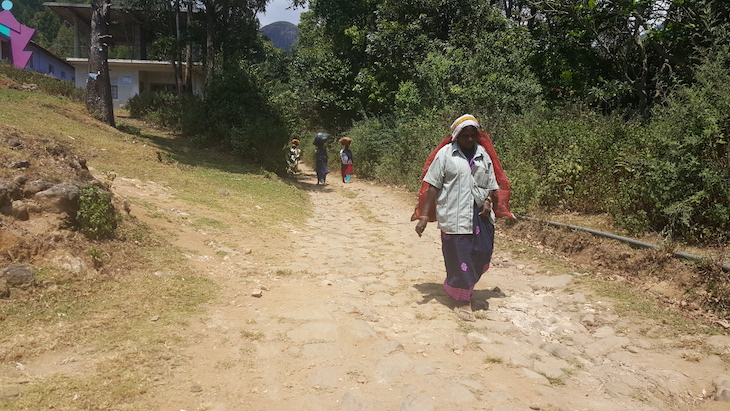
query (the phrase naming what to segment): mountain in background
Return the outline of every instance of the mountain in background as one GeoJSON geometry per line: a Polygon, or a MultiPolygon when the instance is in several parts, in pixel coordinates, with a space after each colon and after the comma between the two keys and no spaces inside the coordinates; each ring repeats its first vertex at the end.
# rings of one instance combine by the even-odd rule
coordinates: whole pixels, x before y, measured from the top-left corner
{"type": "Polygon", "coordinates": [[[279,21],[267,25],[261,28],[260,32],[270,39],[275,47],[289,51],[298,38],[298,30],[297,26],[290,22],[283,21],[279,21]]]}

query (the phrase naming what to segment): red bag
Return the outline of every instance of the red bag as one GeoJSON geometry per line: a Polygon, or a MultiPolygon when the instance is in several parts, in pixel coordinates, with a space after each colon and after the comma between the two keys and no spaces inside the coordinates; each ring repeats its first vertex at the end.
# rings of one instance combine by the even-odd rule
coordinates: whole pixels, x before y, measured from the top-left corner
{"type": "MultiPolygon", "coordinates": [[[[499,186],[497,191],[498,200],[493,209],[497,217],[515,218],[510,209],[509,204],[511,187],[506,175],[502,167],[490,137],[487,132],[479,130],[479,144],[483,146],[492,160],[496,179],[499,186]]],[[[423,180],[437,152],[446,145],[451,143],[451,135],[447,135],[442,141],[432,152],[427,159],[422,170],[421,178],[422,183],[417,195],[418,202],[414,211],[411,217],[411,221],[415,220],[423,216],[427,216],[429,222],[436,222],[436,216],[435,203],[430,210],[423,210],[429,186],[430,185],[423,180]]]]}

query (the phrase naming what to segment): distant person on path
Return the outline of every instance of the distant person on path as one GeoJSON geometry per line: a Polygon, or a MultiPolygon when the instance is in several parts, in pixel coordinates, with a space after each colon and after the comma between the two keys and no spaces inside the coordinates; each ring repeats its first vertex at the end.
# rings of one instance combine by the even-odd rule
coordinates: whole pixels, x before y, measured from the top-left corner
{"type": "Polygon", "coordinates": [[[350,144],[352,143],[352,139],[348,137],[344,137],[339,140],[339,142],[343,147],[340,152],[340,156],[342,161],[341,167],[341,171],[342,179],[343,183],[350,181],[353,173],[353,158],[352,153],[350,149],[350,144]]]}
{"type": "Polygon", "coordinates": [[[472,293],[482,274],[488,270],[493,250],[494,236],[495,209],[499,211],[496,215],[513,217],[509,210],[509,185],[487,133],[479,130],[480,126],[476,118],[467,114],[455,120],[451,126],[451,132],[433,152],[424,165],[419,203],[411,220],[418,220],[414,231],[421,237],[429,221],[437,221],[441,230],[442,251],[446,269],[445,291],[455,302],[454,310],[460,319],[467,321],[475,321],[471,300],[472,293]]]}
{"type": "Polygon", "coordinates": [[[299,147],[301,141],[297,139],[293,139],[290,146],[289,151],[287,155],[287,170],[290,174],[294,174],[299,172],[298,166],[301,156],[301,151],[299,147]]]}
{"type": "Polygon", "coordinates": [[[329,134],[323,133],[319,133],[315,136],[314,145],[316,146],[315,157],[315,168],[317,176],[318,185],[322,184],[322,185],[326,184],[326,179],[327,175],[330,171],[328,168],[328,154],[324,146],[329,138],[329,134]]]}

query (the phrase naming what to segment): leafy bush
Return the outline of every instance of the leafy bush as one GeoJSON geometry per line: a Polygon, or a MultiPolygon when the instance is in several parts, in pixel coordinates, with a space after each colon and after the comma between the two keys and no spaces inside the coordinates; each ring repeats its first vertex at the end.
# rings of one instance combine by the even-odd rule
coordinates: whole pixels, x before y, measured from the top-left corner
{"type": "Polygon", "coordinates": [[[240,157],[254,162],[273,172],[281,171],[286,164],[282,160],[282,147],[286,146],[290,140],[290,115],[286,115],[282,100],[286,101],[286,90],[277,90],[277,94],[260,81],[258,75],[243,68],[226,71],[206,91],[205,95],[185,109],[181,124],[183,133],[194,138],[198,144],[218,146],[227,148],[240,157]],[[272,96],[277,95],[279,103],[272,96]]]}
{"type": "Polygon", "coordinates": [[[730,53],[726,47],[707,59],[696,71],[697,83],[674,91],[664,106],[656,108],[643,140],[636,142],[629,152],[637,153],[623,156],[628,181],[624,185],[624,189],[628,194],[628,200],[620,210],[625,214],[644,214],[651,228],[664,231],[668,235],[691,241],[705,242],[726,239],[730,233],[730,148],[728,141],[730,129],[730,53]]]}
{"type": "Polygon", "coordinates": [[[185,116],[184,105],[184,101],[174,93],[169,91],[159,91],[150,93],[141,93],[134,96],[128,101],[128,107],[131,116],[150,120],[167,127],[179,128],[183,117],[185,116]]]}
{"type": "Polygon", "coordinates": [[[621,119],[599,115],[579,109],[569,109],[561,111],[547,111],[503,118],[495,128],[494,139],[503,165],[509,176],[514,190],[513,202],[528,210],[538,207],[548,209],[560,208],[586,212],[606,212],[606,199],[616,194],[613,174],[618,149],[625,141],[630,123],[624,123],[621,119]],[[511,169],[517,171],[513,177],[510,173],[511,169]]]}
{"type": "Polygon", "coordinates": [[[435,117],[408,117],[394,116],[381,119],[364,120],[358,123],[346,134],[353,139],[352,149],[355,162],[355,173],[360,176],[372,178],[385,183],[399,185],[414,189],[420,185],[420,176],[423,164],[430,153],[443,138],[449,128],[435,117]]]}
{"type": "Polygon", "coordinates": [[[110,237],[113,233],[117,226],[118,216],[114,207],[111,202],[112,197],[111,193],[96,186],[97,185],[88,184],[80,189],[79,208],[76,218],[78,229],[89,238],[97,239],[110,237]]]}

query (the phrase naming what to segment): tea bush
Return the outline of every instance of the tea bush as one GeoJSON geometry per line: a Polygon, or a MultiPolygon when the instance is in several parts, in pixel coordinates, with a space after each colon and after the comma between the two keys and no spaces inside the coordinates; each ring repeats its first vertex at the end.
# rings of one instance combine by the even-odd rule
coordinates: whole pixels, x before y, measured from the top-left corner
{"type": "Polygon", "coordinates": [[[78,230],[90,238],[95,239],[106,238],[111,237],[117,226],[118,220],[118,215],[111,201],[112,196],[110,192],[106,191],[95,185],[88,184],[80,189],[79,206],[79,211],[77,212],[76,219],[78,230]]]}

